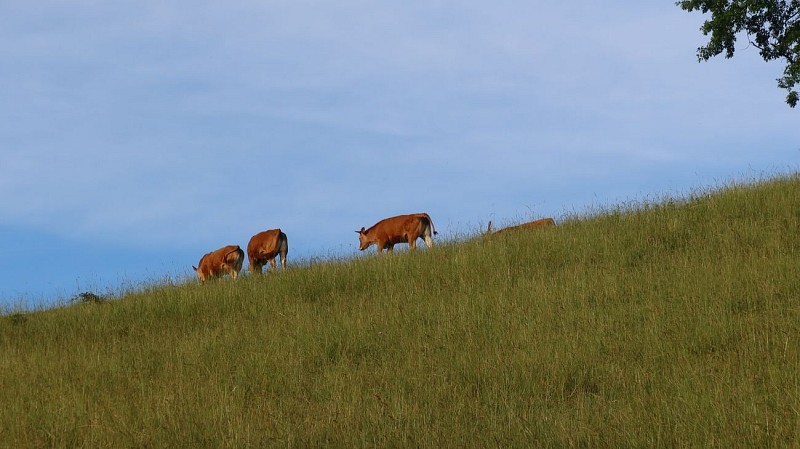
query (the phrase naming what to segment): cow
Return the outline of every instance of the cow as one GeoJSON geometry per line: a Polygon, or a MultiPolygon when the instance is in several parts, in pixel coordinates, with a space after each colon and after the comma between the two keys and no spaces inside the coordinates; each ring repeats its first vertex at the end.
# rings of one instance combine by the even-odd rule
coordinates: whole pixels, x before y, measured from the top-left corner
{"type": "Polygon", "coordinates": [[[363,251],[373,244],[377,244],[377,252],[381,253],[385,248],[389,252],[393,251],[393,246],[398,243],[408,243],[410,250],[415,250],[417,238],[422,238],[429,249],[433,244],[431,235],[437,235],[430,216],[426,213],[401,215],[381,220],[369,229],[362,228],[355,232],[359,234],[360,250],[363,251]]]}
{"type": "Polygon", "coordinates": [[[506,231],[514,231],[524,229],[546,228],[548,227],[555,226],[555,222],[553,218],[548,217],[528,222],[513,226],[508,227],[494,231],[492,229],[492,223],[490,220],[487,231],[487,234],[499,234],[506,231]]]}
{"type": "Polygon", "coordinates": [[[229,245],[212,252],[207,253],[199,261],[198,267],[192,266],[195,271],[200,282],[204,282],[209,279],[216,277],[220,277],[226,274],[230,275],[233,279],[237,278],[242,266],[244,258],[244,251],[237,245],[229,245]]]}
{"type": "Polygon", "coordinates": [[[251,238],[248,244],[247,249],[249,264],[249,269],[251,273],[262,274],[262,268],[268,261],[273,269],[277,268],[275,259],[279,254],[282,269],[286,268],[286,259],[288,252],[288,242],[286,234],[279,229],[273,229],[258,233],[251,238]]]}

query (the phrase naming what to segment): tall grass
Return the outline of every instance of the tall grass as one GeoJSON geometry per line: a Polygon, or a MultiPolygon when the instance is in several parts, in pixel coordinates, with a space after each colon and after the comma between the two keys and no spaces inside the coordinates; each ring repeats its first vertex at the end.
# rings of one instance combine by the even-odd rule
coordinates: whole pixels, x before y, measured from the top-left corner
{"type": "Polygon", "coordinates": [[[205,284],[154,286],[113,301],[4,317],[0,324],[0,443],[8,447],[754,447],[800,447],[800,236],[800,178],[793,176],[646,204],[625,205],[570,219],[551,229],[525,231],[438,245],[429,250],[322,263],[275,274],[205,284]]]}

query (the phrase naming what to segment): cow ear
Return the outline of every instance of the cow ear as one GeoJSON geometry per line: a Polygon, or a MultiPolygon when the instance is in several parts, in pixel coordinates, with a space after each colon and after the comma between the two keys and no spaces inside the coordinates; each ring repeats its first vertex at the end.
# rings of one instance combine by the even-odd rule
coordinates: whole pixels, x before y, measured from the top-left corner
{"type": "Polygon", "coordinates": [[[360,231],[358,232],[361,234],[365,233],[365,227],[362,227],[360,231]]]}
{"type": "Polygon", "coordinates": [[[196,271],[197,271],[198,268],[193,265],[192,266],[193,270],[196,271]]]}

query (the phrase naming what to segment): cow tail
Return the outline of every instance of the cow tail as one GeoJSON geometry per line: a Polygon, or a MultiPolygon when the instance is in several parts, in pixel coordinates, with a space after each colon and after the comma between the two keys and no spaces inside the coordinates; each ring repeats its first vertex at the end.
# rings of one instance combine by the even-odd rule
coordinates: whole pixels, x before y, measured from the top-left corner
{"type": "Polygon", "coordinates": [[[428,220],[434,235],[438,235],[438,233],[435,229],[435,227],[432,220],[428,214],[426,212],[425,216],[428,220]]]}

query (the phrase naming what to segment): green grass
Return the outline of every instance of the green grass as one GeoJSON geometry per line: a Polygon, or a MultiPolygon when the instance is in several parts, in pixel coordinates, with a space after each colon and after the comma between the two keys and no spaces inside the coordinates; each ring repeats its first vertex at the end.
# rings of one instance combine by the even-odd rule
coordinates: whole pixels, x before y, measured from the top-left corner
{"type": "Polygon", "coordinates": [[[0,328],[0,445],[11,447],[633,447],[800,447],[800,177],[789,176],[651,203],[624,205],[566,219],[556,227],[439,244],[430,250],[321,263],[280,273],[213,283],[153,286],[115,300],[1,317],[0,328]]]}

